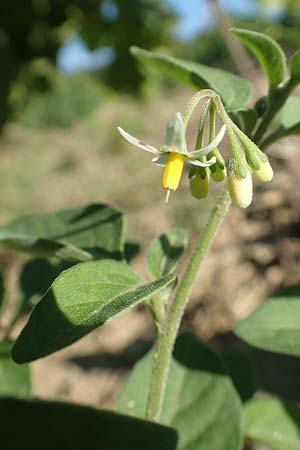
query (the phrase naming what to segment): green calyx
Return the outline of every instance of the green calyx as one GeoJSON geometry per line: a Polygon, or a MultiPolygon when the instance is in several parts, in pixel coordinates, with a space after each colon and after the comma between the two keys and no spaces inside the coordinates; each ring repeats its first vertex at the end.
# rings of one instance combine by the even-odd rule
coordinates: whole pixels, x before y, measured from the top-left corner
{"type": "Polygon", "coordinates": [[[249,137],[244,134],[241,130],[237,129],[238,138],[240,141],[244,150],[247,162],[250,168],[254,171],[258,171],[264,163],[268,162],[268,158],[267,157],[257,146],[249,137]]]}
{"type": "Polygon", "coordinates": [[[211,175],[214,181],[218,182],[223,181],[226,177],[227,172],[226,169],[225,162],[221,154],[218,149],[214,149],[208,156],[209,159],[215,156],[216,158],[216,163],[209,168],[211,173],[211,175]]]}
{"type": "Polygon", "coordinates": [[[249,171],[247,162],[245,154],[241,145],[241,143],[232,127],[228,127],[227,131],[229,140],[231,145],[229,167],[228,171],[230,177],[234,173],[238,174],[241,178],[246,178],[249,171]]]}

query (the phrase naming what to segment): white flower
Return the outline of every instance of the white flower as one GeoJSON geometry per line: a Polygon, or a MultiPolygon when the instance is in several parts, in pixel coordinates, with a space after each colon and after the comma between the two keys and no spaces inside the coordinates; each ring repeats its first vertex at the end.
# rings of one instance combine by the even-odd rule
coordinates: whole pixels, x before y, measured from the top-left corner
{"type": "Polygon", "coordinates": [[[156,165],[165,167],[162,182],[163,188],[174,191],[178,188],[185,160],[190,164],[201,167],[208,167],[216,163],[216,158],[214,157],[207,161],[200,161],[199,158],[208,154],[218,146],[224,137],[226,130],[226,125],[223,125],[214,140],[207,146],[191,152],[187,151],[185,135],[185,129],[181,115],[178,111],[168,123],[164,145],[159,149],[144,143],[132,136],[119,126],[118,129],[119,133],[130,143],[145,151],[150,152],[156,156],[151,160],[156,165]]]}

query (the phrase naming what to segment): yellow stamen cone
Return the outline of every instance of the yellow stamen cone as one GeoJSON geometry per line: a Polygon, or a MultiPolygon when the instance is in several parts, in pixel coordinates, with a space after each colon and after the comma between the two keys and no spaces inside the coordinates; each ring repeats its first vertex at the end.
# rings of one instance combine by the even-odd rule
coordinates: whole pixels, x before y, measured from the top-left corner
{"type": "Polygon", "coordinates": [[[176,191],[179,185],[184,163],[184,158],[182,154],[176,153],[170,153],[168,156],[162,179],[162,187],[166,189],[176,191]]]}

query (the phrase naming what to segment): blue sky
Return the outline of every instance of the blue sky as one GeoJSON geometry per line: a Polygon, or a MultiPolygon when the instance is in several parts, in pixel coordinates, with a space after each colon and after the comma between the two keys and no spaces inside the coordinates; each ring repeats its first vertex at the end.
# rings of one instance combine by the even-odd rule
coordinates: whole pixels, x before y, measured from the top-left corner
{"type": "MultiPolygon", "coordinates": [[[[179,15],[179,21],[174,30],[176,37],[182,40],[187,40],[192,38],[197,34],[213,24],[213,19],[210,12],[207,0],[166,0],[179,15]]],[[[254,0],[220,0],[220,3],[224,11],[239,17],[250,17],[254,18],[259,15],[261,16],[265,16],[270,19],[276,19],[283,11],[278,7],[264,7],[260,5],[254,0]]]]}
{"type": "MultiPolygon", "coordinates": [[[[114,57],[114,51],[108,47],[91,52],[87,49],[84,43],[77,37],[71,37],[65,43],[58,53],[57,62],[59,68],[64,71],[69,73],[87,70],[100,69],[113,61],[114,57]]],[[[163,0],[171,5],[171,6],[178,15],[179,19],[174,29],[175,36],[180,40],[189,40],[202,31],[206,29],[214,23],[208,5],[208,0],[163,0]]],[[[221,5],[226,12],[241,17],[248,17],[265,16],[270,19],[275,19],[283,12],[279,7],[262,7],[257,4],[255,0],[220,0],[221,5]]],[[[117,14],[117,10],[112,0],[107,0],[101,9],[101,13],[106,15],[107,19],[114,20],[117,14]]]]}

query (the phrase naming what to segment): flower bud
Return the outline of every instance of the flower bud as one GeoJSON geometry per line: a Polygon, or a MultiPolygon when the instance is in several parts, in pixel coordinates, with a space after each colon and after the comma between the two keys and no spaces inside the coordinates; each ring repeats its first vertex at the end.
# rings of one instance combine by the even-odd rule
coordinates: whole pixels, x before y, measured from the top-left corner
{"type": "Polygon", "coordinates": [[[245,178],[241,177],[238,173],[234,172],[228,177],[228,190],[230,194],[233,204],[241,208],[245,209],[251,204],[253,191],[252,188],[252,179],[249,170],[245,178]]]}
{"type": "Polygon", "coordinates": [[[214,156],[216,157],[216,163],[211,166],[210,165],[210,169],[211,175],[214,181],[218,182],[223,181],[226,177],[227,173],[224,160],[218,149],[216,149],[209,153],[208,158],[209,159],[214,156]]]}
{"type": "Polygon", "coordinates": [[[271,181],[273,177],[273,171],[271,166],[268,160],[264,162],[262,162],[260,163],[260,167],[258,170],[254,170],[253,172],[254,174],[260,181],[265,182],[271,181]]]}
{"type": "Polygon", "coordinates": [[[194,197],[198,199],[202,199],[207,197],[209,188],[209,172],[207,169],[201,170],[202,171],[195,169],[197,170],[191,170],[189,179],[190,187],[190,191],[193,197],[194,197]]]}
{"type": "Polygon", "coordinates": [[[220,167],[216,162],[216,164],[210,167],[212,179],[217,182],[219,182],[223,181],[226,177],[227,172],[225,167],[220,167]]]}

